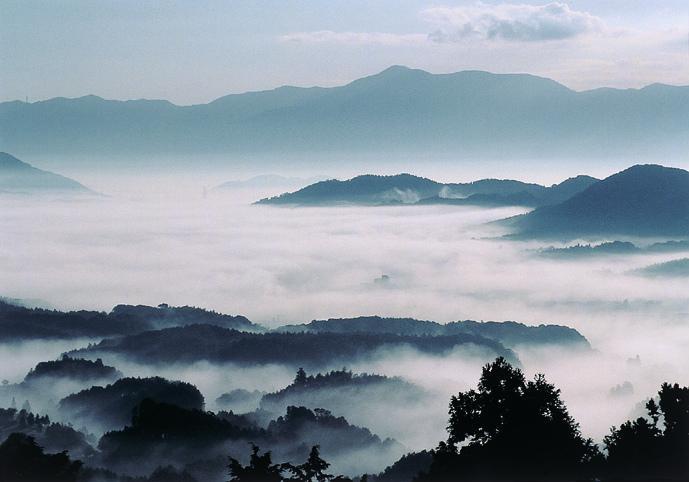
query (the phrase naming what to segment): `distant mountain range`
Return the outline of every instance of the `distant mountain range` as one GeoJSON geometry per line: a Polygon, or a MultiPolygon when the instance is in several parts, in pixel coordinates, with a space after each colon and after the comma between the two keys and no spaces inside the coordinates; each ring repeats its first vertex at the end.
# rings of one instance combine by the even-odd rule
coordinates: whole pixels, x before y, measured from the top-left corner
{"type": "Polygon", "coordinates": [[[417,204],[421,205],[436,204],[493,206],[519,205],[533,207],[558,203],[587,188],[599,180],[588,176],[578,176],[549,187],[513,180],[485,179],[469,183],[440,183],[429,179],[408,174],[400,174],[389,176],[363,175],[344,181],[334,180],[321,181],[294,192],[260,200],[259,204],[324,205],[343,204],[379,205],[400,204],[417,204]]]}
{"type": "Polygon", "coordinates": [[[663,236],[689,237],[689,171],[655,165],[636,165],[596,183],[562,203],[543,207],[508,221],[523,237],[542,237],[573,238],[592,235],[663,236]]]}
{"type": "Polygon", "coordinates": [[[71,156],[120,162],[126,157],[147,157],[149,162],[158,157],[169,163],[176,159],[196,159],[199,154],[226,163],[231,156],[262,157],[283,160],[316,160],[322,162],[362,155],[379,159],[444,157],[450,159],[484,158],[519,159],[626,158],[636,160],[662,157],[687,159],[689,151],[689,87],[655,84],[639,89],[599,89],[577,92],[549,79],[523,74],[494,74],[477,70],[438,75],[397,65],[339,87],[323,88],[283,87],[268,91],[229,95],[204,105],[178,106],[163,100],[107,100],[91,95],[74,99],[58,98],[30,103],[18,101],[0,103],[0,149],[23,155],[71,156]]]}
{"type": "Polygon", "coordinates": [[[92,191],[76,181],[66,177],[51,172],[38,169],[28,164],[5,152],[0,152],[0,193],[28,193],[51,192],[94,193],[92,191]]]}

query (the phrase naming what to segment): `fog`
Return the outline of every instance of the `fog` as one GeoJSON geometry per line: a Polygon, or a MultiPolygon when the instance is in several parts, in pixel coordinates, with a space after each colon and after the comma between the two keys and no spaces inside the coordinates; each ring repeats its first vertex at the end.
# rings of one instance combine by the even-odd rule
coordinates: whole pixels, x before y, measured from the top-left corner
{"type": "MultiPolygon", "coordinates": [[[[516,348],[527,376],[542,372],[561,389],[565,401],[585,434],[600,441],[610,427],[629,418],[637,404],[655,393],[663,380],[688,384],[689,296],[684,279],[643,278],[631,272],[640,267],[681,257],[678,253],[622,255],[561,260],[539,256],[537,249],[558,243],[504,240],[505,229],[489,222],[525,212],[519,208],[488,209],[452,206],[291,208],[250,205],[252,201],[276,192],[246,190],[222,193],[200,187],[174,192],[174,184],[147,190],[154,180],[142,180],[135,186],[112,186],[109,196],[76,199],[4,197],[0,218],[0,296],[39,299],[59,309],[111,309],[116,303],[194,305],[230,314],[240,314],[269,327],[324,318],[366,315],[399,316],[446,322],[457,320],[514,320],[529,324],[564,324],[578,329],[592,343],[593,353],[516,348]],[[633,393],[612,395],[610,389],[627,381],[633,385],[633,393]],[[390,276],[387,284],[373,281],[384,274],[390,276]]],[[[351,366],[354,371],[400,376],[426,389],[434,401],[388,417],[354,416],[351,422],[365,425],[380,436],[393,436],[410,449],[430,448],[444,437],[448,396],[476,385],[483,359],[458,352],[446,357],[425,356],[400,349],[351,366]]],[[[196,383],[212,410],[217,395],[238,388],[272,391],[288,385],[295,374],[281,366],[242,367],[204,363],[181,366],[151,367],[116,358],[108,360],[126,375],[158,375],[196,383]]],[[[36,362],[88,343],[81,340],[67,343],[39,342],[0,346],[0,357],[11,362],[0,364],[0,377],[17,383],[36,362]]]]}

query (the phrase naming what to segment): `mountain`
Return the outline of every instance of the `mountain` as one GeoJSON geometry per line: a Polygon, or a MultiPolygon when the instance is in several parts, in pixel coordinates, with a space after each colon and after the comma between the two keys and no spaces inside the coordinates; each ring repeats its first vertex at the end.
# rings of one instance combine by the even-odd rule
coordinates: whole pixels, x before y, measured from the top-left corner
{"type": "Polygon", "coordinates": [[[441,192],[443,185],[432,180],[405,173],[391,176],[363,175],[344,181],[334,179],[319,182],[310,185],[292,193],[286,193],[276,197],[260,200],[258,204],[287,204],[310,205],[347,203],[352,204],[375,204],[407,203],[412,204],[424,198],[437,195],[441,192]]]}
{"type": "Polygon", "coordinates": [[[112,366],[104,365],[100,358],[95,361],[70,357],[63,355],[59,360],[39,362],[25,377],[24,382],[29,383],[52,383],[62,378],[82,380],[86,381],[103,380],[107,380],[114,381],[124,375],[112,366]]]}
{"type": "Polygon", "coordinates": [[[88,188],[73,180],[55,173],[38,169],[28,164],[5,152],[0,152],[0,193],[27,193],[50,192],[93,193],[88,188]]]}
{"type": "Polygon", "coordinates": [[[32,103],[14,101],[0,104],[0,148],[23,155],[94,159],[118,163],[137,157],[148,162],[170,162],[171,157],[186,163],[202,154],[211,162],[227,162],[228,157],[331,163],[354,157],[382,160],[401,157],[460,159],[481,158],[558,159],[643,158],[669,156],[686,159],[689,148],[689,88],[655,84],[639,89],[600,89],[576,92],[552,80],[525,74],[495,74],[479,71],[438,74],[396,66],[338,87],[323,88],[282,87],[274,90],[226,96],[207,104],[180,107],[163,100],[108,100],[91,95],[74,99],[58,98],[32,103]]]}
{"type": "Polygon", "coordinates": [[[584,336],[575,330],[566,326],[550,325],[529,326],[512,321],[498,322],[478,322],[469,320],[459,321],[443,324],[431,321],[418,320],[411,318],[384,318],[377,316],[363,316],[357,318],[317,320],[301,325],[287,325],[278,329],[289,332],[326,333],[380,333],[410,336],[451,336],[460,334],[473,335],[494,340],[510,348],[520,345],[559,345],[586,348],[590,348],[589,343],[584,336]]]}
{"type": "Polygon", "coordinates": [[[596,183],[562,203],[537,209],[527,214],[507,220],[522,237],[563,237],[567,238],[594,235],[667,236],[689,236],[689,172],[679,169],[653,165],[636,165],[596,183]]]}
{"type": "Polygon", "coordinates": [[[294,192],[260,200],[257,204],[322,205],[347,204],[372,205],[409,204],[421,205],[438,204],[491,206],[541,206],[560,202],[589,187],[599,180],[588,176],[579,176],[549,187],[513,180],[485,179],[468,183],[442,183],[405,173],[391,176],[369,175],[361,175],[345,181],[333,180],[322,181],[305,187],[294,192]]]}

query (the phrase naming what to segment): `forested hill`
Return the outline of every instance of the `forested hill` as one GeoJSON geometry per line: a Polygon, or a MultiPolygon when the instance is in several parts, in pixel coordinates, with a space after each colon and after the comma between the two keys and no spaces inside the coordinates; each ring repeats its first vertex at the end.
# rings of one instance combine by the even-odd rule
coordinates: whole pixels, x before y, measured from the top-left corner
{"type": "Polygon", "coordinates": [[[516,355],[497,341],[474,334],[466,333],[428,337],[382,333],[249,333],[208,325],[198,324],[143,332],[139,334],[107,339],[75,353],[87,355],[114,354],[126,355],[142,362],[190,362],[204,360],[219,362],[233,362],[247,365],[277,363],[295,367],[313,367],[318,368],[347,363],[374,355],[377,350],[407,347],[429,354],[445,354],[459,347],[476,347],[489,358],[500,354],[511,360],[517,361],[516,355]]]}
{"type": "Polygon", "coordinates": [[[85,310],[64,312],[37,308],[27,308],[0,300],[0,340],[39,339],[60,339],[86,337],[93,338],[137,333],[151,329],[197,323],[212,323],[223,327],[253,331],[262,331],[262,327],[251,322],[243,316],[231,316],[190,306],[174,307],[162,304],[157,307],[124,305],[118,305],[109,313],[85,310]]]}
{"type": "Polygon", "coordinates": [[[495,340],[509,347],[520,345],[555,345],[586,348],[591,348],[585,337],[575,330],[566,326],[554,325],[546,325],[530,326],[512,321],[498,322],[480,322],[468,320],[442,324],[432,321],[417,320],[412,318],[385,318],[377,316],[363,316],[355,318],[315,320],[307,324],[297,325],[288,325],[278,329],[286,332],[335,333],[377,333],[394,334],[408,336],[442,336],[462,334],[471,334],[495,340]]]}

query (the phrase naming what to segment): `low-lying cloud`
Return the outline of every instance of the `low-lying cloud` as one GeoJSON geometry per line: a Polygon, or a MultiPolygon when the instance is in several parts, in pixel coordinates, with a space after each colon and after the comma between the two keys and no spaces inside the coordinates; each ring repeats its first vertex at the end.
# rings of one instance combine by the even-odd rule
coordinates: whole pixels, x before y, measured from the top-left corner
{"type": "MultiPolygon", "coordinates": [[[[600,440],[611,424],[622,422],[638,402],[652,395],[662,381],[689,383],[683,371],[689,361],[685,346],[689,341],[689,302],[685,280],[632,276],[629,271],[678,256],[674,254],[625,255],[575,260],[556,260],[536,255],[541,243],[489,239],[504,233],[501,228],[483,223],[523,212],[514,208],[486,209],[452,206],[423,206],[292,208],[247,205],[261,195],[175,196],[117,196],[85,202],[4,199],[6,208],[0,215],[2,277],[0,281],[0,295],[21,298],[39,298],[60,309],[109,309],[117,303],[195,305],[233,314],[238,313],[270,326],[325,318],[370,315],[413,317],[443,322],[462,319],[515,320],[529,324],[554,323],[573,326],[589,339],[598,354],[584,359],[559,351],[540,356],[516,350],[529,376],[539,370],[562,389],[565,400],[586,433],[600,440]],[[610,389],[629,381],[635,387],[632,395],[609,398],[610,389]],[[640,364],[627,363],[639,354],[640,364]],[[374,281],[387,274],[386,283],[374,281]]],[[[390,434],[388,427],[374,426],[382,436],[395,435],[408,447],[421,447],[443,436],[448,394],[472,386],[478,378],[480,363],[469,363],[465,357],[421,357],[400,352],[349,368],[360,371],[399,375],[428,389],[450,387],[437,397],[432,429],[390,434]]],[[[106,360],[128,375],[161,375],[197,383],[211,407],[219,393],[238,388],[268,391],[286,386],[294,374],[283,367],[265,367],[249,370],[199,364],[186,367],[143,367],[120,360],[106,360]]],[[[37,361],[53,358],[73,346],[52,343],[48,352],[40,344],[1,348],[7,359],[20,360],[0,371],[0,377],[16,383],[37,361]]]]}
{"type": "Polygon", "coordinates": [[[586,34],[602,32],[606,28],[602,19],[587,12],[572,9],[565,3],[554,2],[542,5],[514,4],[503,4],[491,5],[480,3],[473,6],[452,7],[446,6],[438,6],[425,9],[420,12],[421,19],[429,25],[432,31],[428,33],[358,32],[325,30],[294,32],[285,34],[278,38],[282,42],[313,44],[334,44],[358,46],[365,45],[380,45],[384,46],[417,45],[440,43],[456,43],[474,40],[517,42],[534,42],[570,39],[586,34]]]}
{"type": "Polygon", "coordinates": [[[296,32],[287,34],[280,36],[279,40],[283,42],[304,43],[329,43],[353,45],[358,45],[373,44],[390,46],[403,45],[407,45],[426,42],[426,36],[423,34],[401,34],[381,32],[338,32],[330,30],[318,30],[320,31],[296,32]]]}

